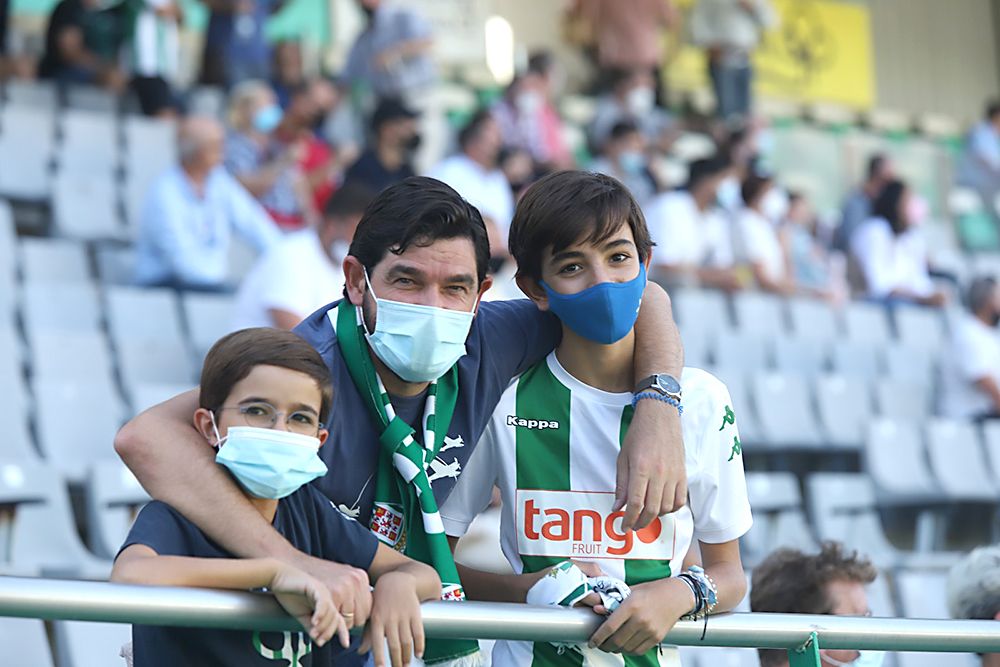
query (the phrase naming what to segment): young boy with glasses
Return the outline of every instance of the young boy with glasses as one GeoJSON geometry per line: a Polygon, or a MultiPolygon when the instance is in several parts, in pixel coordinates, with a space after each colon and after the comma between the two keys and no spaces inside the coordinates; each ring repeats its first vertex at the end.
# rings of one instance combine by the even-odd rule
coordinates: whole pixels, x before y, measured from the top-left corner
{"type": "MultiPolygon", "coordinates": [[[[218,340],[206,357],[200,382],[200,406],[193,415],[194,425],[217,452],[216,461],[227,468],[257,510],[296,548],[309,555],[350,565],[366,571],[374,584],[372,612],[361,651],[371,645],[377,664],[384,664],[383,647],[387,642],[394,667],[401,667],[424,650],[419,602],[439,598],[440,580],[433,568],[409,559],[381,543],[365,527],[343,516],[310,482],[328,471],[317,452],[329,434],[320,417],[328,413],[332,395],[329,371],[317,352],[294,333],[259,327],[238,331],[218,340]]],[[[327,587],[291,564],[271,559],[242,559],[224,551],[169,505],[153,500],[141,510],[115,562],[111,581],[138,584],[242,589],[267,589],[302,625],[306,632],[258,632],[196,628],[133,626],[133,655],[136,666],[257,665],[328,666],[348,657],[353,610],[336,608],[327,587]],[[337,634],[340,648],[329,642],[337,634]]]]}
{"type": "Polygon", "coordinates": [[[562,322],[562,340],[554,352],[514,381],[503,395],[478,446],[441,513],[447,533],[455,539],[465,533],[475,516],[489,504],[494,484],[501,491],[501,546],[516,575],[493,574],[459,567],[469,599],[588,606],[608,617],[585,646],[571,650],[540,642],[497,642],[492,664],[505,667],[604,665],[659,667],[679,664],[676,650],[656,651],[656,646],[680,617],[701,618],[711,612],[732,609],[744,596],[746,585],[737,541],[752,525],[735,416],[727,388],[705,371],[686,367],[679,380],[665,374],[641,379],[633,375],[634,331],[653,245],[638,203],[619,181],[601,174],[563,171],[546,176],[529,188],[517,207],[510,232],[510,250],[518,264],[517,284],[541,310],[551,310],[562,322]],[[688,506],[660,517],[639,531],[622,531],[623,512],[614,506],[616,460],[638,401],[660,400],[682,411],[681,419],[689,493],[688,506]],[[694,541],[698,540],[704,568],[683,566],[694,541]]]}

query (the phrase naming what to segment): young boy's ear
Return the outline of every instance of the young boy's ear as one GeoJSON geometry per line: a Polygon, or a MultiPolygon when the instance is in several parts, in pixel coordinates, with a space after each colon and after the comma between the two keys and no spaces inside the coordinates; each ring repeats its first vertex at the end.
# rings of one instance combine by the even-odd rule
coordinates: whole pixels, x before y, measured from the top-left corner
{"type": "Polygon", "coordinates": [[[548,296],[537,280],[529,276],[518,274],[516,277],[516,282],[518,286],[525,295],[534,302],[541,312],[549,310],[548,296]]]}
{"type": "Polygon", "coordinates": [[[217,443],[217,438],[213,426],[214,420],[211,412],[204,408],[199,408],[194,412],[193,422],[195,427],[208,443],[214,447],[217,443]]]}
{"type": "Polygon", "coordinates": [[[326,429],[320,429],[317,435],[321,447],[325,443],[329,435],[329,431],[326,429]]]}

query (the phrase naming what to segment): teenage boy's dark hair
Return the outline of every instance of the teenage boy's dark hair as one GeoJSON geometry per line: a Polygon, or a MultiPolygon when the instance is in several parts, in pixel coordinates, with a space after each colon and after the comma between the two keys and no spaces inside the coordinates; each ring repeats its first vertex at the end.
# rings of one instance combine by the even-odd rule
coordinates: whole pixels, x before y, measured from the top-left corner
{"type": "Polygon", "coordinates": [[[321,392],[320,420],[325,422],[332,402],[332,385],[329,370],[316,350],[296,334],[290,331],[268,328],[248,328],[231,333],[218,340],[209,351],[204,361],[200,382],[200,407],[214,412],[221,408],[236,384],[246,378],[255,367],[263,365],[275,366],[303,373],[315,380],[321,392]]]}
{"type": "MultiPolygon", "coordinates": [[[[869,560],[855,551],[846,552],[838,542],[824,542],[819,554],[806,554],[795,549],[785,548],[777,550],[765,559],[753,572],[750,601],[752,612],[814,614],[831,614],[835,604],[828,596],[826,588],[831,582],[844,581],[868,584],[875,580],[877,571],[869,560]]],[[[786,654],[784,650],[758,649],[762,666],[781,664],[786,654]]]]}
{"type": "Polygon", "coordinates": [[[543,256],[549,247],[555,254],[576,243],[583,242],[600,243],[607,240],[626,223],[632,230],[640,261],[645,261],[654,245],[639,205],[622,183],[607,175],[582,171],[558,171],[544,177],[530,187],[517,205],[509,234],[509,249],[518,266],[518,273],[540,281],[543,256]]]}
{"type": "Polygon", "coordinates": [[[452,188],[440,181],[426,177],[410,177],[383,190],[367,208],[355,232],[349,251],[369,272],[390,252],[399,255],[412,245],[425,247],[440,239],[467,238],[471,240],[475,250],[478,279],[481,284],[485,280],[489,265],[489,243],[484,222],[478,209],[467,202],[452,188]]]}

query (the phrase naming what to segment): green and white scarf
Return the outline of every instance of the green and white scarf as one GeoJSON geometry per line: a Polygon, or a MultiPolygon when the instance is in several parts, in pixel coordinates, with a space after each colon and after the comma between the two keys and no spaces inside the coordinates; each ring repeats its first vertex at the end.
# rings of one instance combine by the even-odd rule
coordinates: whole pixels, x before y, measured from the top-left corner
{"type": "MultiPolygon", "coordinates": [[[[380,454],[376,475],[375,500],[369,528],[383,542],[414,559],[433,566],[442,580],[442,600],[463,601],[465,597],[426,470],[437,454],[454,412],[458,390],[457,366],[453,366],[441,379],[431,383],[426,400],[422,446],[414,438],[414,429],[396,415],[389,397],[369,355],[361,311],[344,299],[338,307],[335,330],[341,350],[353,382],[367,406],[380,434],[380,454]]],[[[429,665],[473,655],[478,651],[478,642],[470,640],[446,640],[434,639],[427,642],[424,660],[429,665]]]]}

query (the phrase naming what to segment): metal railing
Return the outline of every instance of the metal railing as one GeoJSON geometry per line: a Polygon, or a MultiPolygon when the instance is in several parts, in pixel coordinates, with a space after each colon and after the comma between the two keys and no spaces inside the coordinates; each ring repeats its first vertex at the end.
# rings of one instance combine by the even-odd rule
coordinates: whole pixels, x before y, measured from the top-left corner
{"type": "MultiPolygon", "coordinates": [[[[90,581],[0,577],[0,616],[30,618],[275,631],[293,631],[301,628],[268,594],[185,588],[139,586],[90,581]]],[[[666,643],[690,646],[714,646],[785,649],[797,653],[792,664],[814,664],[815,648],[951,652],[1000,652],[1000,621],[931,620],[750,613],[713,615],[706,623],[680,620],[665,638],[666,643]]],[[[588,610],[479,602],[432,602],[423,604],[423,620],[427,636],[478,639],[505,639],[572,643],[586,641],[601,620],[588,610]]]]}

